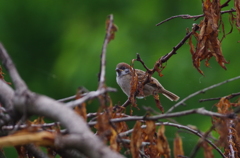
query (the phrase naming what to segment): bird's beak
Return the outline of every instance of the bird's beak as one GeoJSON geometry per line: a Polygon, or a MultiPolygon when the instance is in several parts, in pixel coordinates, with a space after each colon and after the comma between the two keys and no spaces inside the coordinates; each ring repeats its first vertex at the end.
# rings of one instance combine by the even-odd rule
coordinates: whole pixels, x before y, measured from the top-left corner
{"type": "Polygon", "coordinates": [[[115,71],[119,72],[124,71],[122,69],[116,68],[115,71]]]}

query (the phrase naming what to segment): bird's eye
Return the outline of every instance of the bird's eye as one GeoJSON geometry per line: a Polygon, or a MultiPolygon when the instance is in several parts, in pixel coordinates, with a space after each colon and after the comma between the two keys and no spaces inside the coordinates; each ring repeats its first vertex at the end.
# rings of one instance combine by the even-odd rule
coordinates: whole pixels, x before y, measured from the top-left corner
{"type": "Polygon", "coordinates": [[[125,70],[125,67],[123,66],[119,68],[122,70],[125,70]]]}

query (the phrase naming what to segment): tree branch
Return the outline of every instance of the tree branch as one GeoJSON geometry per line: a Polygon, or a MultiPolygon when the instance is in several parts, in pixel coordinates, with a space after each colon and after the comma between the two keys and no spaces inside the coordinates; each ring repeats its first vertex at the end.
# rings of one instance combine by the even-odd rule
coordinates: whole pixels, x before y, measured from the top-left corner
{"type": "Polygon", "coordinates": [[[103,86],[104,88],[105,82],[105,77],[106,61],[106,54],[107,46],[111,39],[110,36],[111,38],[111,32],[113,25],[113,16],[112,14],[108,16],[108,20],[107,20],[108,22],[107,29],[103,45],[102,49],[101,58],[100,70],[99,85],[98,89],[102,88],[103,86]]]}
{"type": "Polygon", "coordinates": [[[43,152],[35,146],[32,144],[28,144],[24,146],[34,157],[35,158],[48,158],[48,156],[43,152]]]}
{"type": "Polygon", "coordinates": [[[109,88],[103,88],[96,90],[98,91],[93,91],[88,93],[83,97],[79,99],[66,103],[66,106],[72,108],[81,104],[87,101],[88,100],[98,97],[98,96],[107,92],[116,92],[116,89],[108,87],[109,88]]]}
{"type": "MultiPolygon", "coordinates": [[[[200,99],[199,102],[211,101],[215,100],[219,100],[223,97],[218,97],[216,98],[212,98],[204,99],[200,99]]],[[[240,95],[240,91],[239,93],[233,93],[225,97],[228,99],[231,99],[235,97],[240,95]]]]}
{"type": "Polygon", "coordinates": [[[20,91],[23,91],[27,89],[27,85],[25,83],[21,78],[16,69],[15,66],[10,58],[10,57],[2,44],[1,42],[0,44],[0,60],[2,61],[3,65],[7,70],[9,73],[13,83],[16,89],[20,91]]]}
{"type": "MultiPolygon", "coordinates": [[[[201,17],[204,17],[204,14],[196,15],[183,14],[181,15],[176,15],[166,19],[156,24],[156,26],[158,26],[166,22],[176,18],[189,19],[194,19],[194,21],[201,17]]],[[[232,10],[221,11],[221,15],[222,14],[233,12],[236,12],[236,10],[234,9],[230,9],[232,10]]]]}
{"type": "MultiPolygon", "coordinates": [[[[228,118],[233,118],[236,116],[232,115],[226,115],[209,111],[208,111],[203,108],[199,108],[197,109],[188,110],[179,112],[172,113],[168,113],[152,116],[147,117],[143,116],[131,116],[120,118],[111,119],[110,122],[114,123],[115,122],[135,121],[142,120],[156,120],[154,121],[161,119],[176,117],[192,114],[199,114],[209,116],[221,117],[228,118]]],[[[93,126],[98,122],[94,121],[93,121],[88,123],[89,126],[93,126]]]]}
{"type": "Polygon", "coordinates": [[[6,88],[6,84],[1,90],[0,95],[7,93],[15,95],[11,96],[7,99],[5,95],[0,97],[1,98],[5,97],[7,101],[13,99],[14,110],[15,109],[20,112],[23,113],[27,112],[29,114],[34,115],[44,116],[51,119],[57,121],[66,128],[69,133],[69,136],[62,136],[60,135],[56,136],[54,144],[58,147],[63,146],[71,148],[71,147],[77,149],[81,152],[88,157],[98,158],[102,157],[103,158],[110,157],[108,158],[117,157],[124,157],[119,154],[111,150],[101,142],[99,138],[93,134],[83,119],[83,118],[78,115],[71,109],[64,104],[42,95],[39,95],[28,90],[26,84],[22,80],[17,71],[11,59],[8,55],[6,51],[0,43],[0,59],[3,61],[4,65],[9,72],[15,86],[18,92],[14,94],[13,92],[9,92],[10,88],[6,88]],[[72,144],[73,140],[72,141],[73,136],[75,140],[78,140],[78,143],[72,144]],[[60,141],[63,140],[63,142],[60,141]],[[63,143],[66,142],[66,144],[63,143]]]}
{"type": "Polygon", "coordinates": [[[217,84],[215,84],[206,88],[203,89],[191,94],[177,103],[169,109],[166,113],[169,113],[173,111],[174,109],[182,104],[184,104],[185,101],[201,93],[203,93],[209,90],[222,85],[229,82],[239,79],[240,79],[240,76],[238,76],[233,78],[232,78],[224,81],[217,84]]]}

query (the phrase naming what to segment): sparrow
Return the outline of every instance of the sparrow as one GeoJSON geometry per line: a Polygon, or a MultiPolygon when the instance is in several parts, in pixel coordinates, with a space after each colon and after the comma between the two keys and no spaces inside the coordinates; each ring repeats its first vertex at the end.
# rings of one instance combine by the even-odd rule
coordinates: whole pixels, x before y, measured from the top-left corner
{"type": "MultiPolygon", "coordinates": [[[[130,97],[131,87],[131,83],[133,72],[133,68],[132,70],[131,66],[126,63],[118,63],[116,67],[116,80],[118,84],[121,88],[124,93],[129,97],[130,97]]],[[[156,78],[152,77],[151,76],[150,82],[146,83],[143,87],[143,94],[138,93],[136,97],[136,98],[141,99],[146,97],[150,95],[154,95],[158,93],[162,93],[165,96],[170,100],[172,101],[176,101],[180,98],[178,96],[171,92],[165,89],[159,82],[156,78]]],[[[146,79],[147,76],[145,72],[141,70],[137,69],[135,69],[135,73],[137,74],[138,80],[138,84],[142,84],[146,79]]]]}

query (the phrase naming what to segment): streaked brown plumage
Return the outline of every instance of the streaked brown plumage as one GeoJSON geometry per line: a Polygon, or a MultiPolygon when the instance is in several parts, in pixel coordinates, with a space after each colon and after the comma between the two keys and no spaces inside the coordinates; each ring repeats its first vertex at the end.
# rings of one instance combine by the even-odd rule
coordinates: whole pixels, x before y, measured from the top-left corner
{"type": "MultiPolygon", "coordinates": [[[[136,97],[139,98],[143,98],[150,95],[154,95],[156,93],[161,93],[165,96],[172,101],[176,101],[180,98],[178,96],[171,92],[165,89],[159,82],[156,78],[152,77],[151,78],[151,82],[148,83],[144,85],[143,90],[143,95],[138,94],[136,97]]],[[[116,68],[117,75],[116,79],[118,84],[126,95],[129,97],[130,95],[131,85],[130,83],[132,78],[131,69],[130,65],[129,65],[125,63],[119,63],[116,68]]],[[[135,71],[138,77],[138,81],[140,84],[145,81],[146,77],[147,77],[144,71],[137,69],[135,69],[135,71]]]]}

